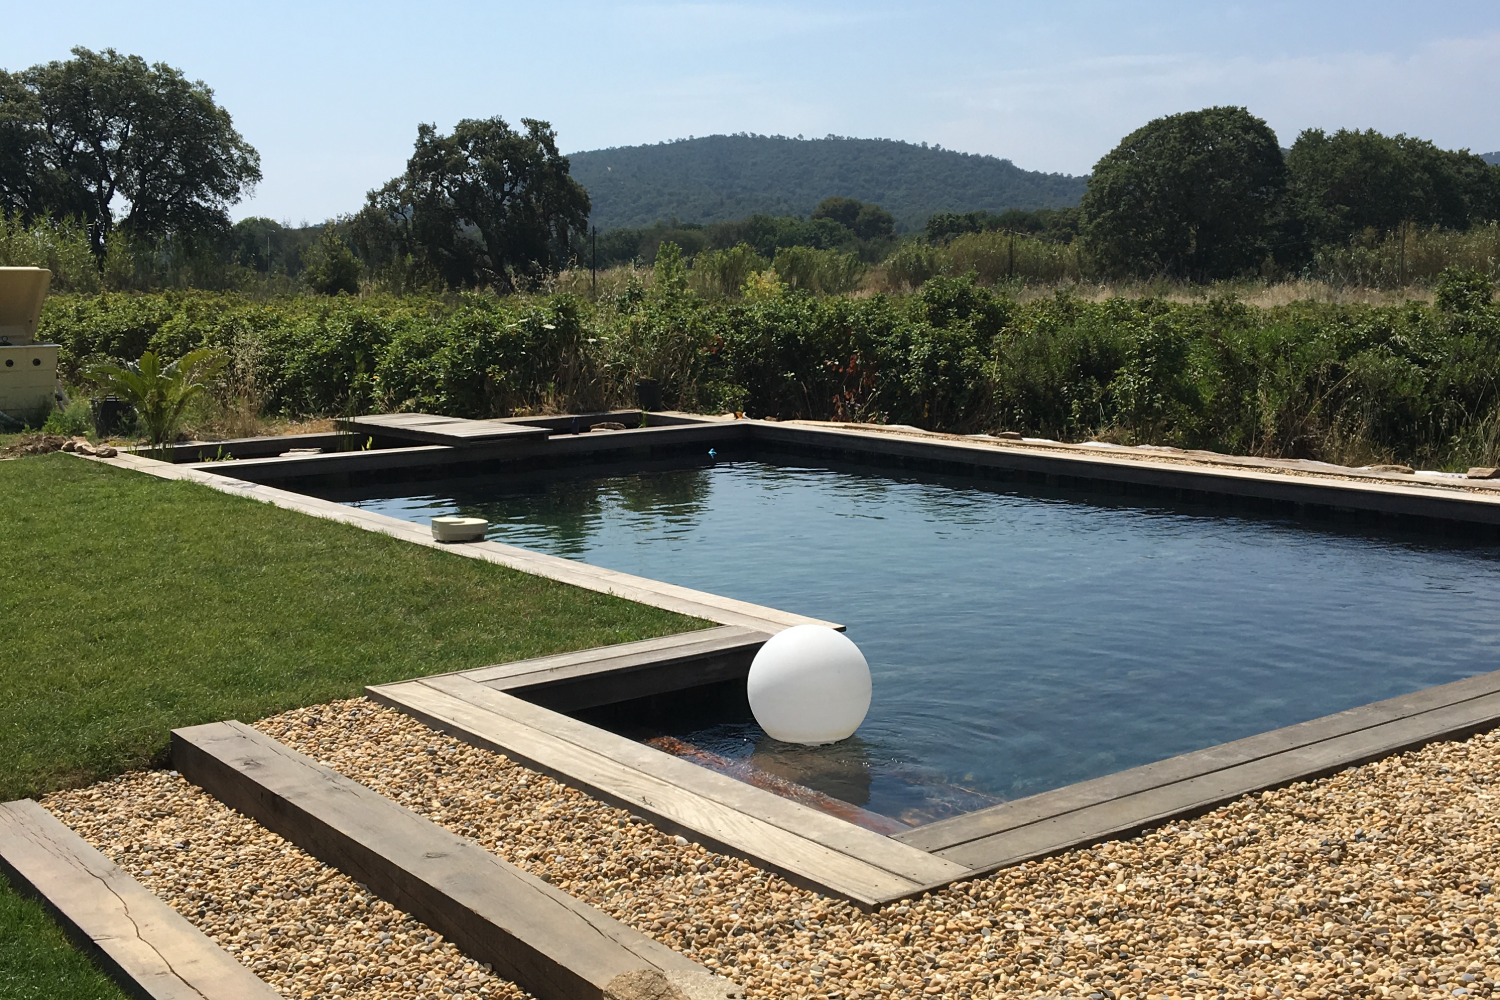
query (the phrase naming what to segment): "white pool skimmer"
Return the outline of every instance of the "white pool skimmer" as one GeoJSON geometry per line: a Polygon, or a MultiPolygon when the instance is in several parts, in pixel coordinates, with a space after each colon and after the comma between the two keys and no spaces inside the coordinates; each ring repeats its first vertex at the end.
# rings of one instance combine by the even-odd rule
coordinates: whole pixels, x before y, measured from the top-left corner
{"type": "Polygon", "coordinates": [[[433,536],[437,541],[447,543],[478,541],[485,538],[489,522],[483,518],[455,516],[444,516],[431,519],[431,528],[433,536]]]}

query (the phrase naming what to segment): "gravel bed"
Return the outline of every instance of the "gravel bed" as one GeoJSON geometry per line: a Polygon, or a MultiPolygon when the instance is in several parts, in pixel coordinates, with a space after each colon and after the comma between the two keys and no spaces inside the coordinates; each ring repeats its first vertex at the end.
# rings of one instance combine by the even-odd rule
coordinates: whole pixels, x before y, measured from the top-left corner
{"type": "MultiPolygon", "coordinates": [[[[1500,737],[1488,734],[1424,749],[1277,791],[1250,796],[1195,820],[1172,823],[1142,836],[1031,863],[868,914],[672,836],[493,753],[445,737],[396,712],[358,698],[263,719],[258,728],[484,846],[738,982],[755,998],[997,997],[1077,996],[1105,1000],[1150,1000],[1169,997],[1489,997],[1500,971],[1494,778],[1500,771],[1500,737]]],[[[161,820],[148,818],[156,805],[129,793],[157,788],[187,802],[197,793],[172,776],[139,775],[84,791],[53,796],[46,803],[96,844],[121,829],[164,829],[185,820],[183,807],[161,820]],[[99,820],[80,811],[91,802],[99,820]]],[[[267,858],[254,866],[258,879],[269,861],[295,853],[278,840],[231,815],[225,827],[267,858]]],[[[143,878],[181,910],[193,875],[143,878]]],[[[368,984],[369,996],[404,996],[394,977],[368,984]]],[[[238,913],[273,922],[274,895],[238,913]]],[[[335,895],[325,894],[320,905],[336,919],[335,895]]],[[[223,861],[204,862],[223,880],[223,861]]]]}
{"type": "Polygon", "coordinates": [[[999,996],[1076,995],[1100,1000],[1170,996],[1489,996],[1500,970],[1497,942],[1497,836],[1491,783],[1500,770],[1500,738],[1487,734],[1422,750],[1233,803],[1196,820],[1176,823],[1131,840],[1067,853],[868,914],[668,835],[498,755],[443,736],[396,712],[361,699],[292,712],[260,723],[258,728],[384,793],[737,981],[754,997],[999,996]]]}
{"type": "Polygon", "coordinates": [[[172,771],[135,772],[86,789],[50,794],[41,803],[286,997],[419,998],[486,997],[517,1000],[531,996],[510,982],[494,977],[420,922],[365,891],[363,887],[222,804],[172,771]]]}

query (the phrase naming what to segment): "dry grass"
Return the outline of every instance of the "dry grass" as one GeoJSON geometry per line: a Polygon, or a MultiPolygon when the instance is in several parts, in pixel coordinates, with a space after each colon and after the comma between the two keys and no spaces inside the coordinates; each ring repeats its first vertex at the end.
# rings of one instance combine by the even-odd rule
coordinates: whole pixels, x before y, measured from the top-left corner
{"type": "MultiPolygon", "coordinates": [[[[1062,291],[1088,302],[1101,302],[1113,298],[1157,298],[1178,303],[1199,303],[1230,294],[1244,304],[1264,308],[1275,308],[1303,301],[1329,305],[1399,305],[1411,301],[1430,304],[1435,296],[1431,288],[1415,284],[1397,289],[1335,284],[1320,280],[1296,279],[1283,281],[1245,280],[1200,284],[1164,279],[1146,281],[1015,283],[1008,288],[1017,301],[1028,302],[1052,297],[1062,291]]],[[[654,283],[650,267],[621,266],[598,271],[596,279],[587,269],[569,270],[550,278],[543,290],[547,293],[566,292],[585,298],[610,298],[625,291],[633,279],[647,289],[654,283]]],[[[892,280],[885,265],[870,266],[859,286],[848,294],[852,298],[866,298],[879,294],[908,294],[913,290],[892,280]]]]}

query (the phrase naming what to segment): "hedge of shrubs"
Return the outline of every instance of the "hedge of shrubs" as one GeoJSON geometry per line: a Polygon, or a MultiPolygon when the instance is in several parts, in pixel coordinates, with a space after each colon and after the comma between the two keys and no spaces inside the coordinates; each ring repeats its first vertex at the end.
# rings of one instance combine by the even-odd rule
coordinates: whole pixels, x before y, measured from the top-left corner
{"type": "Polygon", "coordinates": [[[707,301],[690,290],[680,260],[668,252],[658,259],[653,283],[634,283],[597,303],[573,295],[434,298],[256,298],[203,292],[55,296],[46,306],[42,334],[62,344],[64,370],[75,379],[92,358],[136,359],[148,347],[169,358],[208,344],[231,360],[224,392],[252,397],[265,413],[328,414],[404,409],[468,416],[593,409],[631,402],[636,378],[657,378],[671,407],[709,411],[742,410],[754,415],[883,421],[957,432],[1009,430],[1072,440],[1088,437],[1348,462],[1393,461],[1449,467],[1500,462],[1500,319],[1487,278],[1478,272],[1451,272],[1441,281],[1436,303],[1385,307],[1304,303],[1261,309],[1226,298],[1196,304],[1117,298],[1095,303],[1065,294],[1022,304],[965,278],[935,277],[911,295],[816,296],[772,285],[736,301],[707,301]]]}

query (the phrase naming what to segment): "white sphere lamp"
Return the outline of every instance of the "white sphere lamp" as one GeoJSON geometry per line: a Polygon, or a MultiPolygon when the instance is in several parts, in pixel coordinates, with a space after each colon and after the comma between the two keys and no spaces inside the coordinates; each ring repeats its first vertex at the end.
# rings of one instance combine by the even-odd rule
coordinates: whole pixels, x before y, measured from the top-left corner
{"type": "Polygon", "coordinates": [[[747,677],[747,695],[755,719],[774,740],[818,746],[838,742],[852,735],[868,713],[873,686],[867,661],[856,645],[840,631],[817,625],[797,625],[775,634],[756,654],[747,677]]]}

